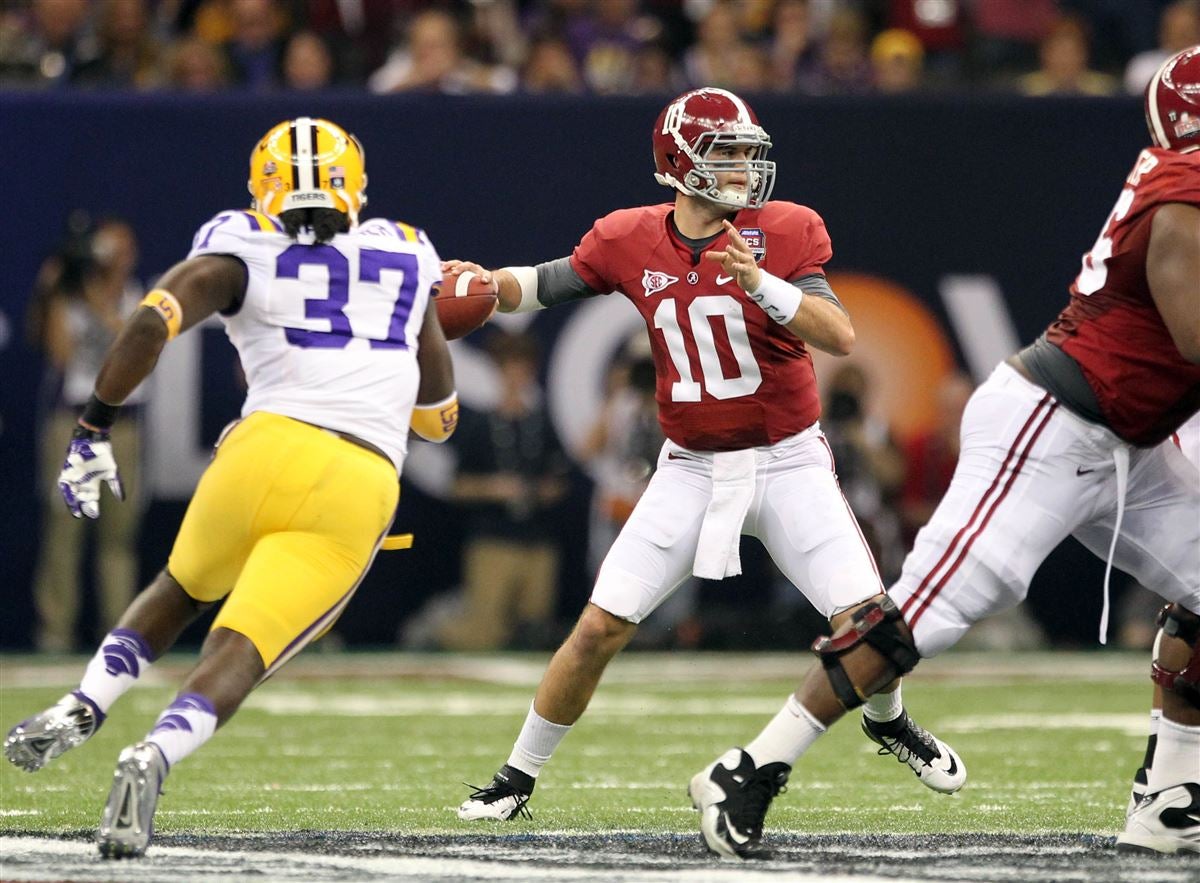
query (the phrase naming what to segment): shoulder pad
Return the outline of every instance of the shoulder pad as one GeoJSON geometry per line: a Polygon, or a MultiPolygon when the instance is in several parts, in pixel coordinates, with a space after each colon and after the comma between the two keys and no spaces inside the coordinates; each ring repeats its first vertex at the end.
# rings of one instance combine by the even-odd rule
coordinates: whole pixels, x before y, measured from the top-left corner
{"type": "Polygon", "coordinates": [[[669,203],[651,206],[645,206],[614,211],[596,221],[593,228],[599,237],[604,240],[627,237],[642,227],[660,225],[662,220],[672,207],[669,203]]]}
{"type": "Polygon", "coordinates": [[[255,234],[266,233],[272,234],[284,232],[282,226],[278,220],[266,214],[252,210],[227,210],[219,213],[199,228],[193,239],[192,248],[190,256],[206,253],[235,253],[247,243],[255,234]]]}
{"type": "Polygon", "coordinates": [[[778,224],[791,227],[807,228],[815,223],[823,224],[822,219],[814,210],[806,206],[787,201],[770,201],[759,211],[759,218],[763,225],[773,225],[778,224]]]}

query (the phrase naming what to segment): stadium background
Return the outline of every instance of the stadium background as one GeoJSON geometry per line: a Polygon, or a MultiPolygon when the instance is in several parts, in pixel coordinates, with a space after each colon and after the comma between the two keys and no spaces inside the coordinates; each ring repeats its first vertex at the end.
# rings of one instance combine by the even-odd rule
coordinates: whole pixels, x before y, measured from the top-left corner
{"type": "MultiPolygon", "coordinates": [[[[370,214],[385,214],[425,228],[443,256],[471,258],[486,264],[529,263],[565,254],[595,218],[617,207],[661,200],[668,195],[652,180],[649,132],[661,98],[370,96],[358,91],[307,96],[75,94],[0,94],[0,185],[9,209],[0,259],[0,587],[4,605],[0,649],[28,648],[32,640],[31,574],[39,540],[34,425],[43,365],[22,337],[22,317],[39,263],[60,244],[66,212],[73,207],[128,218],[141,240],[140,276],[149,281],[185,254],[195,229],[217,211],[246,204],[245,171],[249,148],[272,123],[297,114],[327,115],[361,136],[368,150],[370,214]]],[[[942,364],[937,347],[903,347],[914,338],[901,321],[864,328],[876,297],[908,305],[901,314],[933,316],[945,338],[948,357],[981,380],[1009,342],[1028,341],[1055,315],[1145,136],[1139,101],[1128,98],[1029,98],[977,94],[855,98],[759,97],[753,102],[775,141],[779,173],[775,196],[811,205],[824,216],[835,244],[830,273],[849,274],[861,354],[884,360],[891,414],[901,425],[927,395],[923,375],[942,364]]],[[[240,404],[232,353],[218,328],[204,329],[190,345],[172,344],[173,367],[161,373],[147,446],[152,501],[142,523],[141,572],[148,579],[163,562],[204,451],[240,404]]],[[[431,595],[456,585],[463,538],[454,507],[436,496],[438,466],[411,461],[397,527],[417,534],[413,552],[382,555],[337,629],[350,645],[391,645],[402,622],[431,595]]],[[[1094,641],[1102,564],[1067,546],[1044,565],[1031,594],[1032,607],[1053,638],[1065,644],[1094,641]]],[[[539,313],[529,326],[543,340],[555,380],[581,408],[598,393],[600,378],[572,341],[609,339],[617,303],[587,313],[582,306],[539,313]]],[[[765,631],[766,562],[751,552],[745,577],[703,591],[704,608],[732,625],[714,636],[713,646],[795,645],[807,636],[765,631]]],[[[589,481],[579,470],[562,524],[566,554],[559,603],[561,617],[571,620],[591,588],[583,556],[589,481]]],[[[486,374],[469,339],[455,350],[465,400],[485,401],[486,374]]],[[[570,442],[571,413],[551,393],[556,420],[570,442]]]]}

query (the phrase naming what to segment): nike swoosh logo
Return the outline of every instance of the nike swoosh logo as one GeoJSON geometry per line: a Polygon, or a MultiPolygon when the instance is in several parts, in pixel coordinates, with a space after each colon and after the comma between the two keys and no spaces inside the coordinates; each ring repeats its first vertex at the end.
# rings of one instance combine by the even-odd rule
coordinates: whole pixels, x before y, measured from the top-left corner
{"type": "Polygon", "coordinates": [[[947,758],[949,761],[948,767],[945,771],[947,775],[954,776],[959,769],[956,762],[954,756],[947,753],[947,758]]]}
{"type": "Polygon", "coordinates": [[[127,788],[117,819],[117,825],[120,827],[129,827],[133,825],[132,800],[131,790],[127,788]]]}
{"type": "Polygon", "coordinates": [[[1076,474],[1078,476],[1080,476],[1094,472],[1094,468],[1089,468],[1077,467],[1076,474]]]}
{"type": "Polygon", "coordinates": [[[722,815],[727,832],[732,840],[739,845],[743,845],[749,841],[749,837],[738,832],[731,822],[728,813],[725,811],[722,815]]]}
{"type": "Polygon", "coordinates": [[[734,276],[718,275],[716,278],[716,285],[724,285],[732,281],[733,281],[734,276]]]}

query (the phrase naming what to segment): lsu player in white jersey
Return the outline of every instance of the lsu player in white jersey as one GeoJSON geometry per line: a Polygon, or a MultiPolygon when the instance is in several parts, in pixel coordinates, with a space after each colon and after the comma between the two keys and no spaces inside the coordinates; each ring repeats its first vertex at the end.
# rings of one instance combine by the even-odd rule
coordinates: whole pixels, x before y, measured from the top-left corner
{"type": "Polygon", "coordinates": [[[447,439],[457,423],[457,403],[448,348],[429,296],[441,278],[439,256],[422,231],[380,218],[359,223],[366,182],[362,147],[354,137],[329,121],[303,117],[274,126],[252,150],[249,184],[254,210],[222,212],[200,228],[188,258],[167,272],[125,326],[109,352],[67,452],[58,487],[73,515],[97,518],[101,483],[123,496],[108,434],[120,404],[151,371],[167,342],[214,313],[219,315],[240,356],[249,386],[241,418],[225,431],[186,512],[166,567],[130,607],[88,664],[77,690],[10,730],[3,749],[9,761],[31,772],[93,736],[113,704],[201,612],[224,599],[197,663],[145,739],[121,751],[98,833],[99,850],[107,857],[139,856],[149,844],[159,792],[170,768],[203,744],[236,710],[251,690],[334,623],[386,540],[396,505],[409,428],[433,442],[447,439]]]}

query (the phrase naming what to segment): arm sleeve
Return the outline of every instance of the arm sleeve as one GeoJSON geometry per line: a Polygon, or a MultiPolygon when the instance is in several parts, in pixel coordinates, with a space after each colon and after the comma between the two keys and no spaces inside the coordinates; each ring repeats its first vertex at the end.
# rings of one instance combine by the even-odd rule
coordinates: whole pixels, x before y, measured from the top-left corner
{"type": "Polygon", "coordinates": [[[791,284],[798,288],[806,294],[816,296],[828,300],[848,315],[848,312],[831,288],[826,277],[823,273],[810,273],[791,280],[791,284]]]}
{"type": "Polygon", "coordinates": [[[537,292],[538,301],[544,306],[549,307],[572,301],[594,296],[598,293],[580,275],[572,266],[570,258],[566,257],[536,265],[538,287],[537,292]]]}

